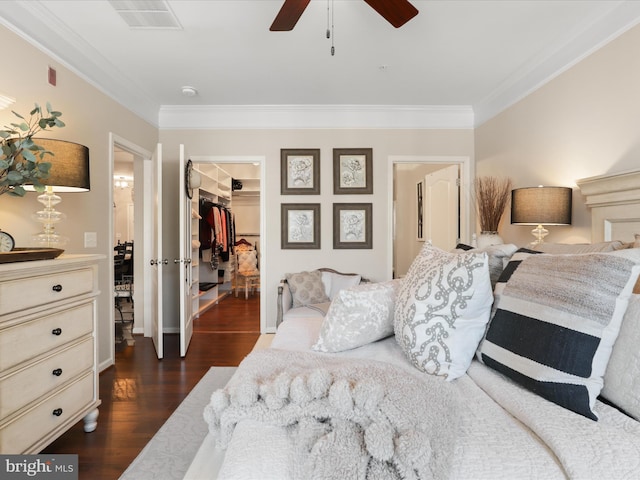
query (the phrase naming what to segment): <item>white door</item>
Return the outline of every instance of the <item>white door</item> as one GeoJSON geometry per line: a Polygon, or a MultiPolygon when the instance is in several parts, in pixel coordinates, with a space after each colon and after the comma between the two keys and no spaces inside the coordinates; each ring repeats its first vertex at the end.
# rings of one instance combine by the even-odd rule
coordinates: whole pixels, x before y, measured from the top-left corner
{"type": "Polygon", "coordinates": [[[424,238],[431,241],[433,245],[446,251],[453,249],[456,245],[460,236],[459,229],[460,222],[459,207],[459,165],[452,165],[425,176],[424,213],[424,238]]]}
{"type": "Polygon", "coordinates": [[[162,145],[158,144],[152,163],[155,170],[152,176],[152,194],[154,199],[153,212],[153,227],[152,231],[153,239],[149,263],[152,273],[150,277],[151,299],[151,322],[152,338],[157,354],[158,359],[163,359],[163,320],[162,297],[162,272],[164,263],[162,259],[162,145]]]}
{"type": "Polygon", "coordinates": [[[180,145],[178,185],[179,197],[179,258],[174,261],[179,265],[180,277],[180,353],[182,358],[186,355],[193,332],[193,317],[191,296],[192,292],[192,246],[191,242],[192,238],[191,231],[191,200],[187,197],[185,185],[185,167],[186,163],[184,149],[184,145],[180,145]]]}

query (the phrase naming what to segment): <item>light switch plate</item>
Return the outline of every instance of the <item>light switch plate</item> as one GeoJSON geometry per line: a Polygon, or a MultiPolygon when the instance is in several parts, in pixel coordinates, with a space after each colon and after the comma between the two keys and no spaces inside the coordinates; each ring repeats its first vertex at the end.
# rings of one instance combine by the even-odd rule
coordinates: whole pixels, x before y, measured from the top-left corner
{"type": "Polygon", "coordinates": [[[97,232],[84,232],[84,247],[87,248],[96,248],[97,246],[97,232]]]}

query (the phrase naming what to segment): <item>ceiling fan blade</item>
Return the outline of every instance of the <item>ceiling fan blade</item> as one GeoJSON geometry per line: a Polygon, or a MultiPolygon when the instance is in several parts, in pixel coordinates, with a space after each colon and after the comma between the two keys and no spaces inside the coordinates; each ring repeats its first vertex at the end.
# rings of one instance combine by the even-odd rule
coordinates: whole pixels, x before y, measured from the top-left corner
{"type": "Polygon", "coordinates": [[[390,23],[396,28],[400,27],[418,14],[418,10],[407,0],[363,0],[368,4],[390,23]]]}
{"type": "Polygon", "coordinates": [[[289,31],[293,29],[302,14],[311,0],[285,0],[281,8],[273,22],[270,28],[270,31],[289,31]]]}

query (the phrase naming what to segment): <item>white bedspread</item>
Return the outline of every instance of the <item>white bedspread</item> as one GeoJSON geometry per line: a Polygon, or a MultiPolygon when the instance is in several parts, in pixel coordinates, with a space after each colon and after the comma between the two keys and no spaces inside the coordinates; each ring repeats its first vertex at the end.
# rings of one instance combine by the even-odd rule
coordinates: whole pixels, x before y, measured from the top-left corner
{"type": "MultiPolygon", "coordinates": [[[[457,408],[458,422],[455,441],[450,454],[453,460],[450,479],[543,479],[640,478],[640,424],[610,407],[598,402],[599,422],[594,422],[555,405],[523,389],[480,363],[474,362],[466,375],[450,383],[463,400],[457,408]]],[[[295,446],[287,438],[283,428],[246,419],[239,423],[229,443],[218,478],[242,480],[295,478],[292,474],[291,463],[295,446]]],[[[369,358],[387,362],[404,369],[414,369],[403,356],[393,337],[350,351],[331,355],[343,358],[369,358]]],[[[281,325],[271,347],[308,351],[318,335],[319,323],[281,325]]]]}

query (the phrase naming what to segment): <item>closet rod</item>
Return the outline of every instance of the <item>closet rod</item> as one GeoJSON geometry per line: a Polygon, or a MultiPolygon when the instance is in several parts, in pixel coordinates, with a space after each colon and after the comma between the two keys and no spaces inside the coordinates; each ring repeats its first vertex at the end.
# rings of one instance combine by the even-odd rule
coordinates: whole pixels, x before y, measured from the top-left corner
{"type": "Polygon", "coordinates": [[[258,233],[236,233],[237,238],[238,237],[247,236],[260,236],[260,234],[258,233]]]}

